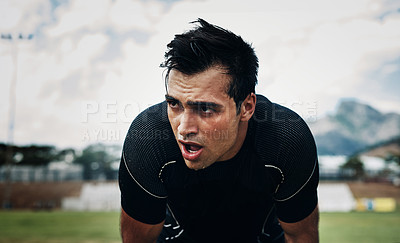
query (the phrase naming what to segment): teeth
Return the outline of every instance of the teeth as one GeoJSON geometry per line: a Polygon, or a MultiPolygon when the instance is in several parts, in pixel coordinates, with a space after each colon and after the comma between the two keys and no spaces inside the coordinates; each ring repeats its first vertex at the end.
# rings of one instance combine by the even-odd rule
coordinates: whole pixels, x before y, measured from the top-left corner
{"type": "Polygon", "coordinates": [[[186,151],[188,151],[190,153],[194,153],[198,152],[201,148],[201,146],[192,145],[186,144],[184,144],[186,151]]]}
{"type": "Polygon", "coordinates": [[[199,150],[193,150],[191,146],[186,146],[186,150],[190,153],[195,153],[199,150]]]}

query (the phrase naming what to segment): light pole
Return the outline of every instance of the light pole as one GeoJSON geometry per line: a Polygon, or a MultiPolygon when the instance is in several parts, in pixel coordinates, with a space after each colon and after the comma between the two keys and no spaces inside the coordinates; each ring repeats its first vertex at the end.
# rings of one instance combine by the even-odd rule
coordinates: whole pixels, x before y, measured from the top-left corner
{"type": "Polygon", "coordinates": [[[11,178],[11,169],[13,162],[14,131],[15,124],[16,104],[16,89],[18,70],[18,45],[17,41],[27,40],[31,40],[34,34],[24,35],[20,32],[16,37],[11,34],[7,34],[1,33],[1,39],[10,41],[12,50],[12,59],[14,67],[12,78],[10,85],[9,102],[8,126],[7,131],[7,138],[5,160],[5,168],[6,166],[5,175],[5,184],[3,202],[3,208],[11,208],[11,193],[12,189],[11,178]]]}

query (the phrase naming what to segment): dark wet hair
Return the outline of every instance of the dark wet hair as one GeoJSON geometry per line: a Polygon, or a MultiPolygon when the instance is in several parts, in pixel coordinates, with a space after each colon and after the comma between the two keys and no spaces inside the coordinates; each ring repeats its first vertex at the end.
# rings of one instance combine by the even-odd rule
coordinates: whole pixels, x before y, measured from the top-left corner
{"type": "Polygon", "coordinates": [[[175,37],[167,46],[168,49],[165,54],[165,61],[159,66],[166,68],[165,84],[167,88],[169,73],[173,68],[187,75],[193,75],[204,71],[213,66],[220,66],[226,70],[226,73],[232,77],[230,85],[227,88],[227,94],[235,100],[238,113],[242,103],[250,93],[255,93],[255,86],[257,83],[258,63],[258,59],[252,46],[244,41],[240,36],[236,35],[230,31],[209,23],[200,18],[196,21],[190,23],[198,23],[195,28],[182,34],[175,35],[175,37]]]}

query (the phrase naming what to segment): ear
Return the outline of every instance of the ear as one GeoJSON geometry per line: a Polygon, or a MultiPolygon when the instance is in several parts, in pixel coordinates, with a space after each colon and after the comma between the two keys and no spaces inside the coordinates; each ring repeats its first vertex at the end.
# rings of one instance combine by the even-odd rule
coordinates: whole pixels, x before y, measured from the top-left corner
{"type": "Polygon", "coordinates": [[[254,113],[256,104],[256,96],[254,93],[250,93],[243,102],[241,106],[241,121],[246,121],[250,120],[250,119],[254,113]]]}

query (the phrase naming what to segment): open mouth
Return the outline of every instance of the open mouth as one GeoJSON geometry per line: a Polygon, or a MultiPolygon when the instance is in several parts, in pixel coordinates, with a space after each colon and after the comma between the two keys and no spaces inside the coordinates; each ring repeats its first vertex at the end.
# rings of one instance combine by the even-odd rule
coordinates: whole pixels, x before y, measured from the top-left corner
{"type": "Polygon", "coordinates": [[[182,155],[185,159],[193,161],[193,160],[197,160],[200,156],[203,150],[203,146],[200,145],[196,143],[191,142],[187,142],[180,140],[181,148],[182,155]]]}
{"type": "Polygon", "coordinates": [[[201,149],[203,147],[196,145],[184,144],[185,147],[187,151],[191,153],[195,153],[201,149]]]}

